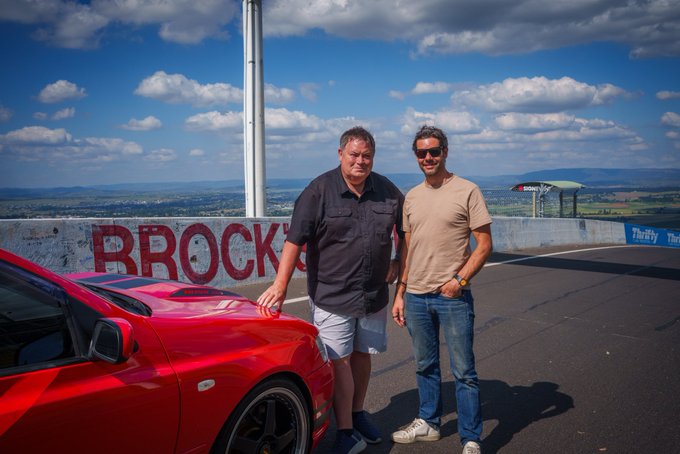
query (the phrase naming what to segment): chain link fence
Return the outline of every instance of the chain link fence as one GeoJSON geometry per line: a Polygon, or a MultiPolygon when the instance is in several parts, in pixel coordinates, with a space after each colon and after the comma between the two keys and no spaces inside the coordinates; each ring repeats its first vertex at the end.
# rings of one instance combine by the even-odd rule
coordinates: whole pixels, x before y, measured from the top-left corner
{"type": "Polygon", "coordinates": [[[543,198],[543,209],[541,214],[540,196],[534,192],[519,192],[506,189],[482,189],[483,194],[489,211],[492,216],[531,217],[544,217],[548,218],[557,217],[573,217],[573,207],[571,194],[563,196],[562,211],[560,208],[560,195],[556,192],[548,192],[543,198]]]}

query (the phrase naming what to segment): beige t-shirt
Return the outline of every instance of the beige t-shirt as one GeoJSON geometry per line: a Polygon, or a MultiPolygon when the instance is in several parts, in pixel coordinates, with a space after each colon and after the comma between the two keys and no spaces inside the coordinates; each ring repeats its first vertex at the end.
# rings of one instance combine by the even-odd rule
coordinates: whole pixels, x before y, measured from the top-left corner
{"type": "Polygon", "coordinates": [[[455,176],[438,188],[433,188],[424,182],[410,190],[406,196],[403,211],[403,230],[411,233],[407,261],[408,267],[407,292],[417,294],[436,292],[442,285],[453,278],[454,273],[460,270],[471,254],[470,243],[471,231],[492,222],[481,191],[477,185],[463,178],[455,176]]]}

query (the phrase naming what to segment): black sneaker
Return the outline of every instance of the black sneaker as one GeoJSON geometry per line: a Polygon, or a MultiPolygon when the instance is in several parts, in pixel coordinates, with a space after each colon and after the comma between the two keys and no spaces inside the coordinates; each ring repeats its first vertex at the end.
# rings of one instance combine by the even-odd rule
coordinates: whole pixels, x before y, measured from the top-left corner
{"type": "Polygon", "coordinates": [[[365,441],[370,444],[376,444],[381,442],[382,440],[381,434],[378,428],[369,420],[365,411],[358,412],[353,412],[352,416],[354,429],[359,432],[365,441]]]}
{"type": "Polygon", "coordinates": [[[332,453],[335,454],[356,454],[365,450],[367,446],[365,442],[357,431],[354,431],[350,436],[338,430],[332,453]]]}

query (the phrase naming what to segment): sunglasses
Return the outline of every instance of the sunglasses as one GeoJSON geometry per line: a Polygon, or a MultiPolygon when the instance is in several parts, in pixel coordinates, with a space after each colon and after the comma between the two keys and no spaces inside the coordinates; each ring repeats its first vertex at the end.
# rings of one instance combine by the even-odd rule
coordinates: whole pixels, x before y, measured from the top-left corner
{"type": "Polygon", "coordinates": [[[435,148],[423,149],[416,149],[415,151],[415,155],[416,155],[418,159],[422,159],[426,158],[427,154],[429,153],[431,157],[435,158],[439,157],[442,152],[442,148],[440,147],[433,147],[435,148]]]}

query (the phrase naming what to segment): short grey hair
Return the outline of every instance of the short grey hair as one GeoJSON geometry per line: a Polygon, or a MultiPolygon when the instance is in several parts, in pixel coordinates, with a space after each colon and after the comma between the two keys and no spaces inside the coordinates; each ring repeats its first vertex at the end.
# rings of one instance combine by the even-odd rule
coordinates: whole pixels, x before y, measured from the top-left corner
{"type": "Polygon", "coordinates": [[[370,132],[364,128],[359,126],[354,127],[349,129],[342,134],[340,138],[340,149],[344,150],[348,142],[352,139],[358,139],[364,141],[368,145],[371,152],[375,153],[375,142],[374,138],[370,132]]]}

